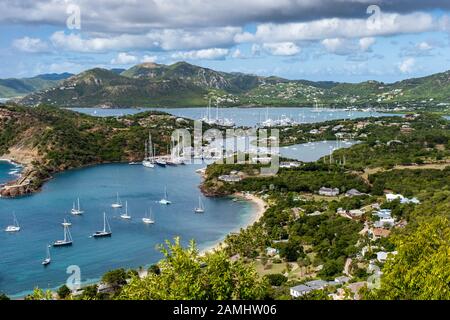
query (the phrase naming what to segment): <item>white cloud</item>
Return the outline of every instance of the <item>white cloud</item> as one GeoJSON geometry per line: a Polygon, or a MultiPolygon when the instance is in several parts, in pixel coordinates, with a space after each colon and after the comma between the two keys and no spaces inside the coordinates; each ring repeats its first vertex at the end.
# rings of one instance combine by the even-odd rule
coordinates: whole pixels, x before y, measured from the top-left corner
{"type": "Polygon", "coordinates": [[[158,57],[156,56],[144,55],[141,59],[140,61],[143,63],[152,63],[156,62],[156,61],[158,57]]]}
{"type": "Polygon", "coordinates": [[[17,39],[13,41],[13,47],[21,51],[29,53],[45,52],[48,51],[48,44],[41,40],[42,39],[36,38],[25,37],[23,38],[17,39]]]}
{"type": "Polygon", "coordinates": [[[348,19],[334,18],[317,20],[309,22],[276,24],[272,23],[259,24],[255,33],[253,36],[247,33],[240,34],[235,37],[236,42],[257,42],[262,43],[266,42],[303,41],[330,39],[340,38],[341,39],[355,39],[411,33],[417,33],[435,30],[439,29],[439,23],[429,14],[419,12],[405,15],[395,14],[383,14],[380,18],[380,28],[374,28],[368,24],[366,19],[348,19]]]}
{"type": "Polygon", "coordinates": [[[415,65],[416,62],[414,58],[407,58],[397,65],[399,69],[401,73],[409,73],[413,72],[415,65]]]}
{"type": "Polygon", "coordinates": [[[291,56],[300,53],[301,49],[295,44],[291,42],[282,42],[278,43],[265,43],[263,44],[263,48],[271,54],[273,55],[284,56],[291,56]]]}
{"type": "Polygon", "coordinates": [[[80,52],[104,52],[114,50],[134,50],[138,49],[155,50],[193,50],[204,49],[214,47],[220,47],[231,46],[234,42],[234,36],[239,33],[243,29],[232,27],[223,27],[221,28],[213,28],[202,30],[195,30],[187,31],[179,29],[167,29],[160,31],[153,31],[143,34],[126,34],[107,36],[109,35],[98,35],[83,38],[77,34],[66,34],[62,31],[55,32],[50,38],[54,46],[60,48],[71,51],[80,52]]]}
{"type": "Polygon", "coordinates": [[[366,37],[368,38],[361,38],[359,41],[359,46],[361,50],[365,52],[370,50],[371,46],[376,42],[375,38],[371,37],[366,37]]]}
{"type": "Polygon", "coordinates": [[[112,59],[111,62],[111,64],[118,65],[127,65],[135,63],[138,61],[137,57],[124,52],[119,52],[121,53],[118,53],[117,57],[112,59]]]}
{"type": "Polygon", "coordinates": [[[228,49],[218,48],[212,48],[208,49],[196,50],[191,51],[179,52],[172,54],[172,58],[175,59],[198,60],[198,59],[211,60],[216,60],[223,59],[228,55],[229,51],[228,49]]]}
{"type": "Polygon", "coordinates": [[[418,43],[416,46],[416,48],[422,51],[428,51],[434,48],[429,44],[430,43],[423,41],[425,42],[418,43]]]}
{"type": "Polygon", "coordinates": [[[243,55],[241,51],[239,50],[241,49],[236,49],[231,55],[232,58],[238,59],[243,58],[243,55]]]}

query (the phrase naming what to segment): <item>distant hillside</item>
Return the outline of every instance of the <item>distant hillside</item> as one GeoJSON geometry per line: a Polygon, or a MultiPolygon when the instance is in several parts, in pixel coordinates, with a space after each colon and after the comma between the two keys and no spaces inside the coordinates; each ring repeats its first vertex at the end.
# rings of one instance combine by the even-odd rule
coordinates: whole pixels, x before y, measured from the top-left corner
{"type": "Polygon", "coordinates": [[[52,87],[56,85],[62,80],[69,78],[72,74],[68,73],[64,73],[60,74],[53,73],[51,74],[44,74],[40,75],[30,78],[18,78],[0,79],[0,98],[7,98],[27,95],[33,92],[41,90],[52,87]]]}
{"type": "Polygon", "coordinates": [[[63,80],[55,86],[30,94],[17,102],[27,105],[37,105],[42,103],[60,106],[71,106],[88,107],[99,106],[122,107],[182,107],[205,106],[210,98],[222,106],[237,106],[241,105],[262,106],[329,106],[342,107],[357,106],[361,107],[434,106],[450,106],[450,71],[421,78],[411,79],[390,84],[374,81],[368,81],[356,84],[325,81],[289,80],[277,77],[265,77],[240,73],[227,73],[197,66],[184,62],[180,62],[170,65],[151,63],[140,64],[123,71],[119,69],[108,70],[104,69],[92,69],[63,80]]]}

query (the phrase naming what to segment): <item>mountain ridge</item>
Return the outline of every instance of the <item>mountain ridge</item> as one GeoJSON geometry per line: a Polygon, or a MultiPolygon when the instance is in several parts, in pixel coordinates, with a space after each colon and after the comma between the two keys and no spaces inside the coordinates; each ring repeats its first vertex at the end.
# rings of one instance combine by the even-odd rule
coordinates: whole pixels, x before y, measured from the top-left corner
{"type": "Polygon", "coordinates": [[[391,83],[385,83],[372,80],[359,83],[344,83],[328,81],[290,80],[274,76],[268,77],[234,72],[230,73],[198,66],[182,61],[169,65],[150,63],[139,64],[121,72],[117,69],[112,70],[97,68],[87,70],[60,81],[55,86],[42,89],[17,100],[17,102],[26,105],[48,104],[69,107],[91,107],[98,106],[121,107],[192,107],[203,106],[211,99],[222,106],[252,105],[257,106],[311,106],[315,105],[326,106],[382,106],[389,107],[403,105],[413,106],[450,105],[450,71],[435,74],[423,77],[408,79],[391,83]]]}

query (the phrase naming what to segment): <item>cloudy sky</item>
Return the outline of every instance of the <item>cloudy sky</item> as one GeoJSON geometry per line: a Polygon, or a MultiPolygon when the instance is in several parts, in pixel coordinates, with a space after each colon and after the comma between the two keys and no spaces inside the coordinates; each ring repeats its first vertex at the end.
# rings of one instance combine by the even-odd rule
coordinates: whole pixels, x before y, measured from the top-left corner
{"type": "Polygon", "coordinates": [[[171,63],[182,60],[223,71],[236,71],[264,75],[274,75],[292,79],[327,80],[357,82],[372,79],[388,82],[450,70],[450,0],[229,0],[225,1],[203,0],[0,0],[0,77],[22,77],[51,72],[77,72],[94,67],[115,68],[126,68],[142,62],[171,63]]]}

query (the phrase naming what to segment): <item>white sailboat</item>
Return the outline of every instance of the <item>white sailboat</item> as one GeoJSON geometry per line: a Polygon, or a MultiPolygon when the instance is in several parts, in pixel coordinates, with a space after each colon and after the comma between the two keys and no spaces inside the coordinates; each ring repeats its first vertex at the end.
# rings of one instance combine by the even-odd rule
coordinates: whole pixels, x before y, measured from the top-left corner
{"type": "Polygon", "coordinates": [[[95,238],[106,237],[110,237],[112,234],[110,226],[106,216],[106,214],[104,211],[103,215],[104,225],[103,230],[95,232],[95,233],[91,236],[95,238]]]}
{"type": "Polygon", "coordinates": [[[8,232],[19,232],[21,229],[19,224],[16,218],[15,214],[13,214],[13,225],[10,225],[6,227],[5,231],[8,232]]]}
{"type": "Polygon", "coordinates": [[[149,215],[147,215],[143,218],[142,219],[143,223],[146,224],[154,224],[155,222],[155,221],[152,217],[152,211],[150,207],[150,211],[149,215]]]}
{"type": "Polygon", "coordinates": [[[122,208],[123,206],[119,197],[119,193],[117,193],[117,198],[116,202],[111,205],[112,208],[122,208]]]}
{"type": "Polygon", "coordinates": [[[165,197],[158,202],[163,205],[168,205],[172,203],[170,202],[172,201],[168,200],[167,188],[165,188],[164,196],[165,197]]]}
{"type": "Polygon", "coordinates": [[[47,247],[47,251],[46,258],[42,261],[42,265],[46,266],[50,264],[51,262],[50,250],[50,246],[48,244],[47,247]]]}
{"type": "Polygon", "coordinates": [[[78,197],[77,202],[77,206],[76,206],[74,201],[73,206],[73,207],[71,211],[71,214],[76,215],[81,215],[85,212],[82,210],[81,209],[80,204],[80,200],[78,197]]]}
{"type": "Polygon", "coordinates": [[[70,231],[68,226],[64,226],[64,239],[62,240],[56,240],[53,244],[54,247],[69,246],[71,246],[73,242],[70,231]]]}
{"type": "Polygon", "coordinates": [[[63,227],[69,227],[73,224],[71,222],[65,219],[64,220],[62,224],[63,227]]]}
{"type": "Polygon", "coordinates": [[[125,203],[125,213],[124,213],[121,215],[119,216],[123,219],[125,219],[130,220],[131,218],[131,217],[128,213],[128,209],[127,200],[125,203]]]}
{"type": "Polygon", "coordinates": [[[197,206],[194,210],[195,213],[204,213],[205,211],[204,206],[201,200],[201,198],[199,195],[199,203],[198,208],[197,206]]]}
{"type": "Polygon", "coordinates": [[[143,166],[149,168],[154,168],[155,166],[153,159],[153,147],[152,142],[151,135],[149,132],[149,139],[146,141],[145,146],[145,157],[142,163],[143,166]]]}

